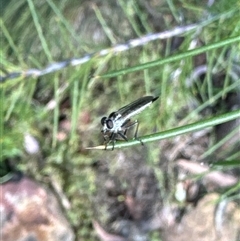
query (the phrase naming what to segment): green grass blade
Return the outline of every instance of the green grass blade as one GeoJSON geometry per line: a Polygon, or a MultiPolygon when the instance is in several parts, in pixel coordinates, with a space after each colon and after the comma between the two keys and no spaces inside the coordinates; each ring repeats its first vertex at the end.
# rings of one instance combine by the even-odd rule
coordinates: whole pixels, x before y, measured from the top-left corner
{"type": "Polygon", "coordinates": [[[33,18],[34,23],[40,39],[43,49],[47,57],[49,62],[52,62],[53,60],[51,54],[51,52],[48,46],[47,41],[44,36],[42,29],[42,27],[39,21],[36,10],[32,1],[33,0],[28,0],[29,7],[33,18]]]}
{"type": "Polygon", "coordinates": [[[127,74],[132,72],[139,71],[157,66],[176,61],[179,61],[185,58],[190,57],[218,48],[228,45],[233,44],[239,41],[240,41],[240,36],[237,36],[230,38],[211,44],[202,47],[187,51],[183,53],[170,56],[159,60],[153,61],[139,65],[128,68],[121,69],[117,71],[110,72],[99,76],[94,77],[96,78],[110,78],[115,77],[119,75],[127,74]]]}
{"type": "MultiPolygon", "coordinates": [[[[197,131],[210,127],[239,118],[240,118],[240,110],[236,110],[231,112],[214,117],[194,123],[179,127],[169,130],[149,135],[145,136],[144,136],[140,138],[143,143],[151,142],[173,137],[191,132],[197,131]]],[[[115,149],[120,148],[132,146],[141,144],[139,140],[134,139],[127,142],[123,141],[121,142],[117,142],[114,146],[115,149]]],[[[86,148],[89,149],[104,149],[104,146],[100,146],[96,148],[86,148]]],[[[112,145],[108,145],[106,149],[111,150],[113,146],[112,145]]]]}

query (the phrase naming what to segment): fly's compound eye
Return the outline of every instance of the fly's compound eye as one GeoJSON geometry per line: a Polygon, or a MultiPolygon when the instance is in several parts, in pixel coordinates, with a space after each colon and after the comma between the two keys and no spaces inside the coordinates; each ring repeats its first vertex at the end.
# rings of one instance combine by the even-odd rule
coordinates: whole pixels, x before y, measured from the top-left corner
{"type": "Polygon", "coordinates": [[[109,116],[109,118],[115,118],[117,116],[116,112],[112,112],[109,116]]]}
{"type": "Polygon", "coordinates": [[[108,129],[112,129],[113,127],[113,121],[111,119],[107,119],[106,121],[106,125],[108,129]]]}
{"type": "Polygon", "coordinates": [[[101,120],[101,124],[104,125],[106,123],[107,117],[103,117],[101,120]]]}

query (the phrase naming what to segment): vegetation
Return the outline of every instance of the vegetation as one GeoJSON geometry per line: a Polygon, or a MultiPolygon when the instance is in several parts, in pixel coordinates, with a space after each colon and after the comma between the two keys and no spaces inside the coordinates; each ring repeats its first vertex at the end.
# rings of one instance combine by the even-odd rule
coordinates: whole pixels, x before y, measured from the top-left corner
{"type": "MultiPolygon", "coordinates": [[[[93,167],[98,160],[105,160],[114,166],[118,152],[131,149],[135,144],[142,145],[133,140],[127,143],[117,142],[114,152],[99,150],[89,150],[85,148],[103,145],[103,140],[100,130],[100,121],[102,117],[145,95],[160,96],[159,100],[147,110],[140,114],[138,118],[140,124],[139,135],[146,143],[148,149],[147,162],[155,171],[160,183],[163,174],[158,168],[160,154],[165,151],[161,148],[161,139],[215,126],[240,117],[239,105],[230,106],[229,95],[239,95],[240,77],[240,35],[239,0],[221,0],[208,7],[203,1],[149,1],[145,3],[141,1],[80,1],[50,0],[42,1],[24,0],[12,1],[4,0],[1,4],[1,84],[1,158],[3,162],[9,160],[21,171],[48,185],[57,182],[70,204],[70,208],[66,212],[79,240],[93,240],[92,221],[95,217],[90,203],[97,191],[96,180],[96,173],[93,167]],[[140,46],[127,48],[123,51],[118,51],[113,46],[153,33],[167,31],[171,33],[178,26],[184,27],[194,24],[194,28],[179,35],[148,41],[140,46]],[[74,59],[83,58],[90,58],[82,64],[74,63],[74,59]],[[37,151],[28,150],[37,140],[37,151]],[[98,52],[107,48],[107,55],[98,52]],[[45,70],[47,66],[51,66],[49,73],[45,70]],[[30,145],[26,140],[30,135],[30,145]]],[[[240,156],[237,147],[239,139],[232,143],[231,139],[239,133],[238,125],[222,139],[218,139],[211,131],[209,144],[202,157],[207,158],[209,163],[224,161],[222,166],[219,162],[217,168],[224,170],[238,166],[240,156]]],[[[156,234],[152,234],[152,240],[157,240],[156,234]]]]}

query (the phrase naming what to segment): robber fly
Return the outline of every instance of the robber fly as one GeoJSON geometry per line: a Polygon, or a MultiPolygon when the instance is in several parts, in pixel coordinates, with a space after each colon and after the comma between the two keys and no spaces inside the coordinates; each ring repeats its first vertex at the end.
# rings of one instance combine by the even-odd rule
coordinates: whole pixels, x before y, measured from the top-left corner
{"type": "MultiPolygon", "coordinates": [[[[112,112],[108,117],[103,117],[101,120],[102,128],[101,133],[102,131],[105,142],[105,150],[110,142],[114,143],[113,144],[113,150],[114,148],[114,144],[116,140],[119,136],[126,141],[128,141],[128,139],[126,135],[128,129],[136,125],[136,130],[134,136],[135,139],[137,139],[137,135],[139,123],[136,119],[133,123],[130,119],[132,117],[138,114],[143,111],[146,107],[150,106],[154,101],[158,99],[158,97],[149,96],[145,96],[123,107],[117,111],[116,112],[112,112]]],[[[143,144],[141,140],[139,140],[142,144],[143,144]]]]}

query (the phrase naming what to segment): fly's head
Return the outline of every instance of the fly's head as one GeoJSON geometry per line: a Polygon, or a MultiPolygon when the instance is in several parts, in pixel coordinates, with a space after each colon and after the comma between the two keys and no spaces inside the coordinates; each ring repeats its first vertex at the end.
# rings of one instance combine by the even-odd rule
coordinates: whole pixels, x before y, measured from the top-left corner
{"type": "Polygon", "coordinates": [[[115,127],[116,123],[116,120],[120,117],[118,116],[120,115],[115,112],[112,113],[108,116],[110,117],[104,117],[101,119],[101,123],[103,127],[102,128],[101,132],[103,133],[110,132],[114,132],[115,127]]]}
{"type": "Polygon", "coordinates": [[[112,129],[114,125],[113,122],[113,120],[107,117],[103,117],[101,120],[101,122],[102,126],[103,126],[101,131],[102,133],[111,132],[112,129]]]}

